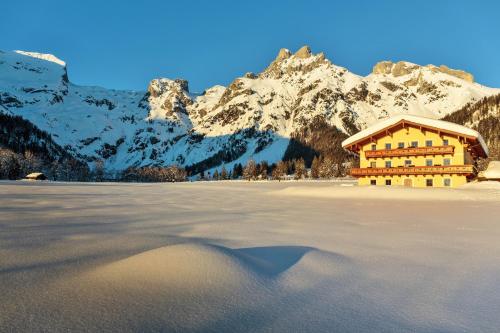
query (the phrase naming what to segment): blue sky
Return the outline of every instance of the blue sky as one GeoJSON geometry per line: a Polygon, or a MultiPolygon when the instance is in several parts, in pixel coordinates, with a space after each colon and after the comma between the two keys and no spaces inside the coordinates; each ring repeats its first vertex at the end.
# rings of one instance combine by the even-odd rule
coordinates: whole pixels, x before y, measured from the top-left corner
{"type": "Polygon", "coordinates": [[[150,80],[157,77],[182,78],[189,80],[191,91],[200,91],[216,84],[226,85],[248,71],[259,72],[273,60],[280,48],[285,47],[294,51],[304,44],[310,45],[314,53],[323,51],[332,62],[358,74],[367,75],[375,63],[382,60],[405,60],[421,64],[444,64],[471,72],[479,83],[500,88],[500,1],[494,1],[290,1],[111,1],[57,1],[47,0],[41,1],[3,0],[0,10],[0,50],[20,49],[54,54],[68,63],[70,80],[76,84],[98,85],[110,88],[144,90],[150,80]]]}

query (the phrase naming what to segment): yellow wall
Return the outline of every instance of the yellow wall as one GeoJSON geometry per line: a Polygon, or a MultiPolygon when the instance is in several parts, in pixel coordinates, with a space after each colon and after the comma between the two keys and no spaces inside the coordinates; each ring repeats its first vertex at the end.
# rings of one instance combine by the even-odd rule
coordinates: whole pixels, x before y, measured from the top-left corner
{"type": "MultiPolygon", "coordinates": [[[[428,131],[421,131],[419,128],[409,127],[392,132],[392,135],[388,135],[373,142],[365,144],[360,151],[360,167],[365,168],[370,167],[370,162],[375,162],[375,167],[380,168],[385,167],[385,161],[391,161],[391,167],[404,166],[405,160],[411,160],[411,165],[418,166],[426,166],[426,159],[432,159],[434,165],[444,165],[443,159],[450,158],[450,165],[464,165],[465,157],[464,155],[465,149],[464,145],[455,137],[444,135],[441,136],[434,132],[428,131]],[[426,140],[432,140],[432,146],[442,146],[444,139],[448,140],[448,145],[454,146],[454,154],[439,155],[417,156],[392,157],[372,158],[366,159],[364,151],[368,150],[372,150],[372,144],[376,144],[376,150],[382,150],[386,148],[386,143],[391,143],[391,149],[398,149],[398,143],[403,141],[405,149],[411,146],[412,141],[418,141],[418,147],[426,147],[426,140]]],[[[426,187],[426,179],[433,178],[433,187],[440,187],[444,186],[444,178],[450,178],[452,187],[461,185],[467,182],[466,176],[462,175],[410,175],[408,176],[381,176],[359,177],[359,185],[370,185],[370,179],[376,179],[377,185],[385,185],[385,179],[391,179],[391,185],[404,185],[404,179],[408,178],[412,180],[412,186],[417,187],[426,187]]]]}

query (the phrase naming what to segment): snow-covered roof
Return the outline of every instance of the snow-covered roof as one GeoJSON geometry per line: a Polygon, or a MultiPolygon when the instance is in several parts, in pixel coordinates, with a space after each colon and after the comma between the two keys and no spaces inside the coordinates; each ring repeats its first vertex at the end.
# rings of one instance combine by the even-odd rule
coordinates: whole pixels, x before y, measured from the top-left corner
{"type": "Polygon", "coordinates": [[[33,178],[44,177],[45,175],[43,173],[39,172],[33,172],[35,173],[31,173],[25,176],[27,177],[24,178],[29,178],[29,179],[33,178]]]}
{"type": "Polygon", "coordinates": [[[364,138],[375,134],[387,128],[395,125],[402,121],[405,121],[419,124],[426,126],[442,129],[442,130],[457,133],[466,136],[476,138],[479,142],[486,155],[488,155],[488,148],[482,136],[476,131],[467,127],[446,121],[411,115],[401,114],[381,121],[365,129],[350,137],[342,142],[342,147],[346,147],[364,138]]]}
{"type": "Polygon", "coordinates": [[[483,173],[483,177],[487,179],[500,179],[500,161],[490,161],[487,168],[483,173]]]}

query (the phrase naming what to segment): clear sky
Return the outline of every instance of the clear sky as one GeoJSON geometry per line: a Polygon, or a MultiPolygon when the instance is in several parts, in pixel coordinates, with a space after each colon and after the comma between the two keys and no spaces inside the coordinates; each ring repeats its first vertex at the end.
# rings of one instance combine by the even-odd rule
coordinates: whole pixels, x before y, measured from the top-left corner
{"type": "Polygon", "coordinates": [[[123,89],[144,90],[150,80],[157,77],[182,78],[189,80],[191,91],[199,92],[215,84],[227,85],[235,78],[249,71],[259,72],[273,60],[280,48],[284,47],[294,51],[304,44],[310,45],[314,53],[323,51],[332,62],[360,75],[367,75],[375,63],[382,60],[405,60],[421,64],[444,64],[471,72],[479,83],[500,88],[500,1],[314,1],[259,1],[215,1],[153,1],[70,0],[64,1],[43,0],[38,1],[2,0],[0,6],[0,50],[20,49],[54,54],[67,62],[70,79],[73,83],[123,89]]]}

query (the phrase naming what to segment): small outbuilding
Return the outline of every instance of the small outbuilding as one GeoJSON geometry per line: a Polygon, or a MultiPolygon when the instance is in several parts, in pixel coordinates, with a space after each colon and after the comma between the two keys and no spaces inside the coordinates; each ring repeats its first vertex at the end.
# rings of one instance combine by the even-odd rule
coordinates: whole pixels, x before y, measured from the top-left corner
{"type": "Polygon", "coordinates": [[[25,180],[46,180],[47,178],[44,173],[38,172],[28,174],[25,178],[25,180]]]}
{"type": "Polygon", "coordinates": [[[500,181],[500,161],[490,161],[488,165],[487,169],[479,173],[478,178],[478,180],[483,181],[500,181]]]}

